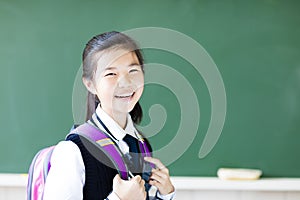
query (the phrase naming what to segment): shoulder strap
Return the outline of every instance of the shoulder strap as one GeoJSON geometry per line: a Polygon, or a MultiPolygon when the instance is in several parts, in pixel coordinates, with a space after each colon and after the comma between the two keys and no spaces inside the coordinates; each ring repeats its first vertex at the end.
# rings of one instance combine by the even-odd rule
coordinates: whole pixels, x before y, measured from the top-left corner
{"type": "MultiPolygon", "coordinates": [[[[156,166],[152,163],[147,162],[143,162],[143,170],[142,177],[145,181],[145,187],[146,191],[150,191],[149,190],[151,186],[148,182],[149,182],[151,174],[152,169],[156,168],[154,167],[156,166]]],[[[138,134],[138,141],[140,152],[141,152],[143,157],[152,157],[152,152],[150,150],[150,145],[147,140],[142,137],[142,135],[138,134]]]]}
{"type": "Polygon", "coordinates": [[[144,139],[141,138],[138,140],[139,148],[143,156],[146,157],[152,156],[152,153],[151,153],[147,144],[144,140],[144,139]]]}
{"type": "MultiPolygon", "coordinates": [[[[149,145],[148,141],[146,141],[141,134],[137,133],[139,147],[141,154],[142,152],[143,157],[152,157],[152,152],[150,151],[150,147],[147,145],[149,145]]],[[[153,168],[155,168],[154,164],[151,163],[150,166],[153,168]]]]}
{"type": "Polygon", "coordinates": [[[108,136],[100,130],[92,125],[88,123],[84,123],[86,124],[81,125],[75,129],[70,132],[67,137],[72,134],[77,134],[96,146],[98,149],[105,153],[112,162],[114,166],[118,171],[122,179],[127,180],[128,178],[128,169],[123,158],[123,155],[118,148],[115,143],[111,140],[109,136],[108,136]]]}

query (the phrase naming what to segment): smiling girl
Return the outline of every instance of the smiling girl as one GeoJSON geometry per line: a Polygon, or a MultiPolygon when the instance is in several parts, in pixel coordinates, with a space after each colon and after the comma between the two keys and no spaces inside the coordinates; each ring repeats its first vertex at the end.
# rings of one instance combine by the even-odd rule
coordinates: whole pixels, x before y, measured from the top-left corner
{"type": "MultiPolygon", "coordinates": [[[[171,182],[168,169],[156,158],[140,156],[139,151],[136,145],[141,138],[141,136],[134,125],[140,123],[142,116],[142,111],[139,101],[144,89],[144,78],[143,57],[136,43],[131,38],[124,34],[114,31],[101,34],[94,37],[87,43],[83,53],[83,75],[82,80],[88,91],[87,115],[86,119],[89,124],[97,128],[108,135],[124,155],[128,153],[132,153],[133,162],[128,167],[129,173],[134,175],[128,180],[124,180],[120,178],[117,170],[108,166],[100,160],[95,158],[86,148],[83,144],[80,137],[75,134],[68,136],[66,140],[59,143],[53,152],[51,159],[51,168],[46,181],[44,193],[44,199],[58,200],[63,199],[81,200],[104,199],[136,200],[149,199],[148,193],[149,185],[157,188],[156,196],[152,199],[161,199],[168,200],[174,198],[174,187],[171,182]],[[142,178],[143,168],[148,162],[156,166],[152,169],[149,181],[142,178]]],[[[147,144],[151,150],[150,145],[146,139],[142,138],[147,144]]],[[[104,154],[103,155],[103,160],[107,159],[104,154]]]]}

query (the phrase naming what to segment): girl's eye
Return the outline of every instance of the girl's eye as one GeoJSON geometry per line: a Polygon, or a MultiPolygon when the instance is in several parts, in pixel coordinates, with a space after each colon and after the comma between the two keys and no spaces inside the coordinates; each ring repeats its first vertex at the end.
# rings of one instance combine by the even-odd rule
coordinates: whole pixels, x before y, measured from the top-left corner
{"type": "Polygon", "coordinates": [[[140,70],[137,69],[132,69],[128,72],[136,72],[140,70]]]}
{"type": "Polygon", "coordinates": [[[112,73],[108,73],[104,75],[104,77],[111,76],[115,76],[117,74],[115,73],[110,72],[112,73]]]}
{"type": "Polygon", "coordinates": [[[142,71],[141,70],[141,66],[139,65],[134,65],[129,68],[129,73],[136,72],[142,71]]]}

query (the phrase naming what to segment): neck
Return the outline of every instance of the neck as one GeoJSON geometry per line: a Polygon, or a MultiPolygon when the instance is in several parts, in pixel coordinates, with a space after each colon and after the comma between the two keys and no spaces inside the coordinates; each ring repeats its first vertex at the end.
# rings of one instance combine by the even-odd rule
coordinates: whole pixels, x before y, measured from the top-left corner
{"type": "Polygon", "coordinates": [[[109,113],[110,117],[123,129],[125,129],[127,122],[127,113],[119,113],[113,112],[115,113],[109,113]]]}
{"type": "Polygon", "coordinates": [[[118,115],[113,118],[118,124],[122,129],[125,129],[127,122],[127,114],[126,114],[122,115],[123,116],[118,115]]]}

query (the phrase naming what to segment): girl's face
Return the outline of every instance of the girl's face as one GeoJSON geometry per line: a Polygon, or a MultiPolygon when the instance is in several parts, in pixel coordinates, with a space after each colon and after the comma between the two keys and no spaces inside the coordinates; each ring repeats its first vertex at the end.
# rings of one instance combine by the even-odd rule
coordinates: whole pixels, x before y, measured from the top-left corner
{"type": "Polygon", "coordinates": [[[115,52],[107,52],[102,55],[99,59],[97,63],[97,68],[92,83],[93,93],[97,95],[100,101],[102,109],[107,113],[113,117],[115,115],[129,113],[134,107],[140,98],[142,94],[144,86],[144,74],[141,67],[137,57],[134,52],[130,52],[123,50],[119,50],[115,52]]]}

